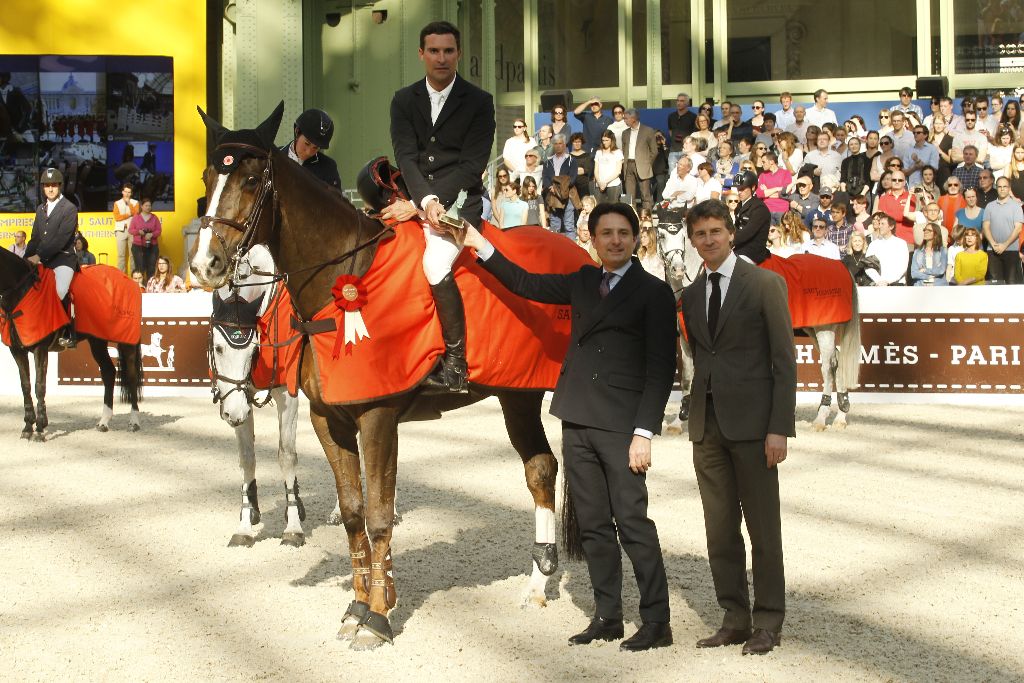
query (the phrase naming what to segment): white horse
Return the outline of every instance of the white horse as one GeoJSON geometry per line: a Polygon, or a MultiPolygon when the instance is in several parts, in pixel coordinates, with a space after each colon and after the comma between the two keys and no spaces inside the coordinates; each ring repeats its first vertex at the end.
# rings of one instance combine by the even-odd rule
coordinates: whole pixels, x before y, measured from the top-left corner
{"type": "MultiPolygon", "coordinates": [[[[832,392],[836,393],[837,414],[832,424],[834,428],[843,429],[847,424],[847,416],[850,410],[849,391],[857,387],[860,361],[860,332],[858,291],[855,284],[852,288],[852,316],[851,321],[802,329],[812,339],[819,353],[823,385],[822,397],[812,426],[817,432],[826,429],[832,401],[832,392]]],[[[666,277],[678,300],[682,295],[683,290],[697,278],[703,265],[702,260],[688,239],[685,222],[679,217],[677,222],[663,220],[659,222],[659,250],[665,262],[666,277]]],[[[682,397],[679,414],[666,422],[665,433],[681,433],[689,412],[689,389],[693,374],[693,362],[689,347],[680,335],[679,369],[682,397]]]]}
{"type": "MultiPolygon", "coordinates": [[[[251,374],[260,345],[256,322],[273,302],[277,287],[284,287],[283,283],[275,280],[275,266],[269,250],[264,245],[256,245],[241,259],[232,282],[214,293],[214,311],[210,324],[208,354],[212,377],[214,402],[220,404],[220,416],[235,429],[242,480],[242,499],[239,524],[228,545],[250,547],[255,543],[260,516],[255,475],[255,446],[253,405],[262,406],[266,403],[257,400],[251,374]]],[[[279,428],[278,459],[286,491],[286,525],[280,543],[297,547],[304,544],[303,522],[305,513],[296,478],[296,434],[299,399],[290,395],[284,385],[270,388],[266,401],[273,399],[277,409],[279,428]]],[[[340,518],[340,510],[336,507],[333,517],[340,518]]]]}

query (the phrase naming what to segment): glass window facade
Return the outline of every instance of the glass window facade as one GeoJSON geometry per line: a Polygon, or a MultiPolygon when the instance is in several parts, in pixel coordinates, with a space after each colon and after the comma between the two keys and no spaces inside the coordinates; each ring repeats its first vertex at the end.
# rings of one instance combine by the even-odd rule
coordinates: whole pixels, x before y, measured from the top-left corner
{"type": "Polygon", "coordinates": [[[953,0],[955,72],[963,74],[988,73],[1024,73],[1024,2],[1001,2],[997,0],[953,0]]]}
{"type": "MultiPolygon", "coordinates": [[[[610,87],[619,85],[618,14],[618,0],[537,0],[537,20],[539,49],[538,82],[541,90],[569,88],[610,87]]],[[[495,23],[503,32],[506,25],[500,19],[495,23]]]]}
{"type": "Polygon", "coordinates": [[[795,0],[783,3],[765,3],[761,0],[728,0],[728,81],[735,82],[778,80],[842,78],[915,74],[916,24],[916,5],[912,2],[895,5],[889,0],[846,0],[840,3],[822,2],[818,0],[795,0]]]}

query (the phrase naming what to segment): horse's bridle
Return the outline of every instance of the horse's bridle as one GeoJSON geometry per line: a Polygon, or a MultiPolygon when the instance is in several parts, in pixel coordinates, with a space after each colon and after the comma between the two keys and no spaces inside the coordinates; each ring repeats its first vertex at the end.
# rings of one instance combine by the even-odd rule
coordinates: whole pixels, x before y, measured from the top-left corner
{"type": "MultiPolygon", "coordinates": [[[[229,253],[228,243],[224,236],[215,226],[219,224],[226,225],[242,233],[242,237],[230,258],[229,276],[233,274],[241,258],[253,245],[257,227],[262,217],[268,199],[271,199],[271,220],[276,220],[278,196],[273,183],[273,173],[272,154],[258,147],[242,143],[230,143],[216,147],[215,152],[227,149],[240,149],[266,161],[266,165],[261,176],[260,182],[249,213],[243,222],[217,216],[206,215],[201,218],[200,228],[209,228],[224,249],[225,254],[229,253]]],[[[275,279],[282,279],[285,277],[274,274],[275,279]]]]}
{"type": "MultiPolygon", "coordinates": [[[[682,285],[684,289],[688,284],[692,284],[696,277],[689,277],[686,261],[686,250],[685,246],[688,240],[683,241],[684,246],[666,250],[662,249],[661,241],[659,238],[658,245],[659,251],[661,252],[662,258],[666,268],[670,267],[673,256],[678,253],[682,267],[682,281],[685,282],[688,278],[690,283],[682,285]]],[[[681,226],[676,232],[686,229],[685,226],[681,226]]]]}

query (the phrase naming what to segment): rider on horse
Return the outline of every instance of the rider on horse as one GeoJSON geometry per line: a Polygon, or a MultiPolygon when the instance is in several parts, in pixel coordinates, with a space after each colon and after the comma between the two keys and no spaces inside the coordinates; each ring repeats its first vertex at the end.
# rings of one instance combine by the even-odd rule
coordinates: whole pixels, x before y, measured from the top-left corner
{"type": "Polygon", "coordinates": [[[321,152],[328,148],[334,133],[334,123],[327,113],[319,109],[309,109],[301,113],[293,125],[294,140],[282,149],[292,160],[298,163],[319,179],[340,190],[341,184],[339,173],[335,161],[321,152]]]}
{"type": "MultiPolygon", "coordinates": [[[[33,264],[41,263],[54,272],[57,295],[71,315],[68,294],[74,274],[79,267],[75,249],[75,236],[78,225],[78,208],[60,192],[64,177],[58,169],[48,168],[42,174],[40,181],[46,201],[37,207],[31,238],[26,246],[25,258],[33,264]]],[[[72,322],[61,331],[57,341],[60,348],[74,348],[76,341],[72,322]]]]}

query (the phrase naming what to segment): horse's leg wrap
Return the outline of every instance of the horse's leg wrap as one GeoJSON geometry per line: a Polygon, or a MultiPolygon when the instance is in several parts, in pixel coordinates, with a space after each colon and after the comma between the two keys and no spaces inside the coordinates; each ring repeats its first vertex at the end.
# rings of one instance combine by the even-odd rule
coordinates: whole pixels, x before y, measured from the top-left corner
{"type": "Polygon", "coordinates": [[[819,406],[820,407],[830,407],[832,400],[831,394],[823,394],[819,406]]]}
{"type": "Polygon", "coordinates": [[[252,480],[243,492],[242,501],[242,514],[246,514],[245,510],[248,510],[250,524],[254,525],[260,523],[261,515],[258,505],[257,490],[257,484],[255,480],[252,480]]]}
{"type": "Polygon", "coordinates": [[[353,576],[352,581],[354,590],[358,599],[359,596],[368,596],[370,587],[369,582],[370,569],[369,564],[370,548],[369,539],[363,536],[358,550],[350,552],[351,563],[353,576]]]}
{"type": "Polygon", "coordinates": [[[557,570],[558,566],[558,552],[556,543],[534,543],[531,552],[532,558],[540,571],[545,576],[549,576],[557,570]]]}
{"type": "Polygon", "coordinates": [[[397,596],[394,584],[393,574],[392,559],[390,549],[388,549],[382,562],[372,562],[370,569],[370,583],[372,588],[383,588],[385,595],[385,603],[388,609],[393,608],[397,602],[397,596]]]}
{"type": "Polygon", "coordinates": [[[300,521],[305,521],[306,517],[306,514],[304,506],[299,494],[299,485],[297,479],[295,479],[293,488],[289,489],[285,484],[286,492],[286,500],[287,504],[286,509],[286,515],[285,522],[288,523],[287,512],[287,507],[295,506],[297,509],[300,521]]]}
{"type": "Polygon", "coordinates": [[[850,407],[849,392],[841,392],[837,394],[837,403],[839,410],[845,413],[849,413],[851,405],[850,407]]]}

